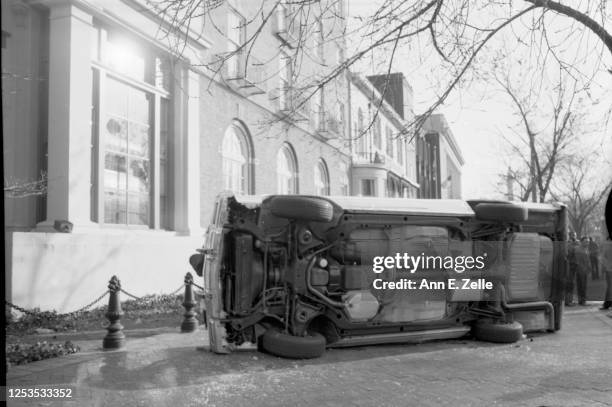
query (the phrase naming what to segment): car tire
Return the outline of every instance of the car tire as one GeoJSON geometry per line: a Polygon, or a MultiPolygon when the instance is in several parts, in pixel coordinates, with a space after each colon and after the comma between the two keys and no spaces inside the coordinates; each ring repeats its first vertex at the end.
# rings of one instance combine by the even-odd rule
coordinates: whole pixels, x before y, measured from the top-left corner
{"type": "Polygon", "coordinates": [[[333,206],[329,201],[314,197],[292,196],[274,196],[270,203],[270,210],[272,214],[279,217],[299,220],[321,222],[330,222],[333,218],[333,206]]]}
{"type": "Polygon", "coordinates": [[[477,340],[498,343],[514,343],[521,339],[523,334],[523,326],[518,322],[507,323],[486,321],[479,321],[472,327],[472,334],[477,340]]]}
{"type": "Polygon", "coordinates": [[[307,359],[320,357],[325,352],[326,342],[325,338],[320,333],[312,333],[303,337],[295,336],[280,332],[278,329],[271,328],[264,333],[261,340],[261,347],[267,352],[274,355],[286,358],[299,359],[307,359]]]}
{"type": "Polygon", "coordinates": [[[528,209],[525,207],[510,203],[481,203],[475,206],[474,211],[477,219],[487,221],[510,222],[522,222],[528,220],[528,209]]]}

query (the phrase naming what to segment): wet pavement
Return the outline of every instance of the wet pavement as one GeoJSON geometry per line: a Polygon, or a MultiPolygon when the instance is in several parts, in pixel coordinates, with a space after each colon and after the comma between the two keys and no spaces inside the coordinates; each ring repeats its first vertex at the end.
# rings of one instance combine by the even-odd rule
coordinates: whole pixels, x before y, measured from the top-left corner
{"type": "Polygon", "coordinates": [[[488,344],[467,339],[411,345],[373,346],[348,349],[331,349],[320,359],[301,361],[281,359],[252,350],[217,356],[206,350],[207,336],[203,328],[191,334],[164,333],[144,338],[129,338],[125,350],[101,351],[101,339],[77,342],[84,350],[74,355],[11,367],[7,377],[7,388],[72,388],[72,399],[8,399],[8,406],[251,406],[494,406],[612,406],[612,319],[593,305],[568,309],[565,315],[563,330],[554,334],[540,334],[511,345],[488,344]]]}

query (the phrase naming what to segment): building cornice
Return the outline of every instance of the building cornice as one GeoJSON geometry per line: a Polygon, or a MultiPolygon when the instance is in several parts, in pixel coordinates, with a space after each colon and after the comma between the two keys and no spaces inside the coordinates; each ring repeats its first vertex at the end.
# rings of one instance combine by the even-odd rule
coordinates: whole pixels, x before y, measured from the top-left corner
{"type": "Polygon", "coordinates": [[[436,114],[432,114],[426,119],[424,133],[428,134],[437,133],[442,134],[442,135],[450,146],[455,156],[459,162],[462,167],[465,163],[465,161],[460,148],[448,124],[444,115],[440,113],[436,114]]]}
{"type": "MultiPolygon", "coordinates": [[[[157,22],[159,26],[166,30],[170,28],[176,29],[168,19],[161,16],[161,14],[152,9],[153,5],[149,2],[145,0],[119,0],[123,3],[129,6],[138,12],[152,20],[157,22]]],[[[212,41],[205,37],[202,33],[198,33],[190,28],[184,29],[182,26],[179,33],[181,37],[186,39],[192,45],[201,50],[210,49],[212,45],[212,41]]]]}
{"type": "Polygon", "coordinates": [[[385,116],[389,120],[394,124],[401,134],[409,135],[409,130],[406,122],[395,110],[388,102],[386,102],[380,93],[369,80],[358,73],[349,71],[349,77],[352,84],[365,96],[373,103],[380,107],[380,110],[385,116]]]}
{"type": "MultiPolygon", "coordinates": [[[[155,34],[165,31],[169,37],[170,35],[167,31],[171,24],[155,13],[143,0],[120,0],[120,2],[158,26],[158,30],[153,34],[149,33],[144,29],[127,20],[113,11],[100,4],[87,0],[35,0],[27,2],[30,5],[37,5],[53,9],[58,7],[71,5],[76,7],[96,19],[103,23],[115,25],[121,28],[161,50],[185,61],[190,60],[187,56],[180,54],[170,46],[163,43],[155,34]]],[[[210,48],[212,44],[210,40],[192,30],[187,31],[182,30],[172,36],[180,35],[183,40],[186,39],[188,44],[199,52],[210,48]]]]}

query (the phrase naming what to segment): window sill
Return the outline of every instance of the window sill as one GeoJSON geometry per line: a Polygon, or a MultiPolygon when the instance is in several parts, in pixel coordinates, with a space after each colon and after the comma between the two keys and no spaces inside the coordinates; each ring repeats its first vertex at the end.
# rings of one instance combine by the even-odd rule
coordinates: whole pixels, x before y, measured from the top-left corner
{"type": "MultiPolygon", "coordinates": [[[[76,234],[74,235],[85,234],[112,235],[140,235],[177,236],[181,234],[173,230],[151,229],[144,226],[127,226],[106,224],[102,225],[93,222],[89,222],[86,224],[74,224],[72,232],[66,234],[76,234]]],[[[63,233],[57,231],[50,225],[43,222],[30,232],[55,233],[63,233]]]]}

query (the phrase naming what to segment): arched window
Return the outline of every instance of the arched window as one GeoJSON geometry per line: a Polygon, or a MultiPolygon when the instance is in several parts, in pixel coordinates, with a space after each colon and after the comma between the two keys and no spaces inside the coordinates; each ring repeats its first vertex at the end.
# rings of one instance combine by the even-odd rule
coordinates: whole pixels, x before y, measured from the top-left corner
{"type": "Polygon", "coordinates": [[[222,147],[222,166],[223,186],[225,190],[229,190],[238,194],[247,194],[252,192],[250,186],[250,167],[251,155],[247,135],[241,127],[233,123],[226,131],[224,137],[222,147]]]}
{"type": "Polygon", "coordinates": [[[315,195],[330,195],[330,186],[329,175],[326,163],[321,158],[317,164],[314,168],[315,195]]]}
{"type": "Polygon", "coordinates": [[[298,194],[297,168],[297,161],[292,148],[288,143],[282,146],[277,155],[277,192],[280,194],[298,194]]]}

